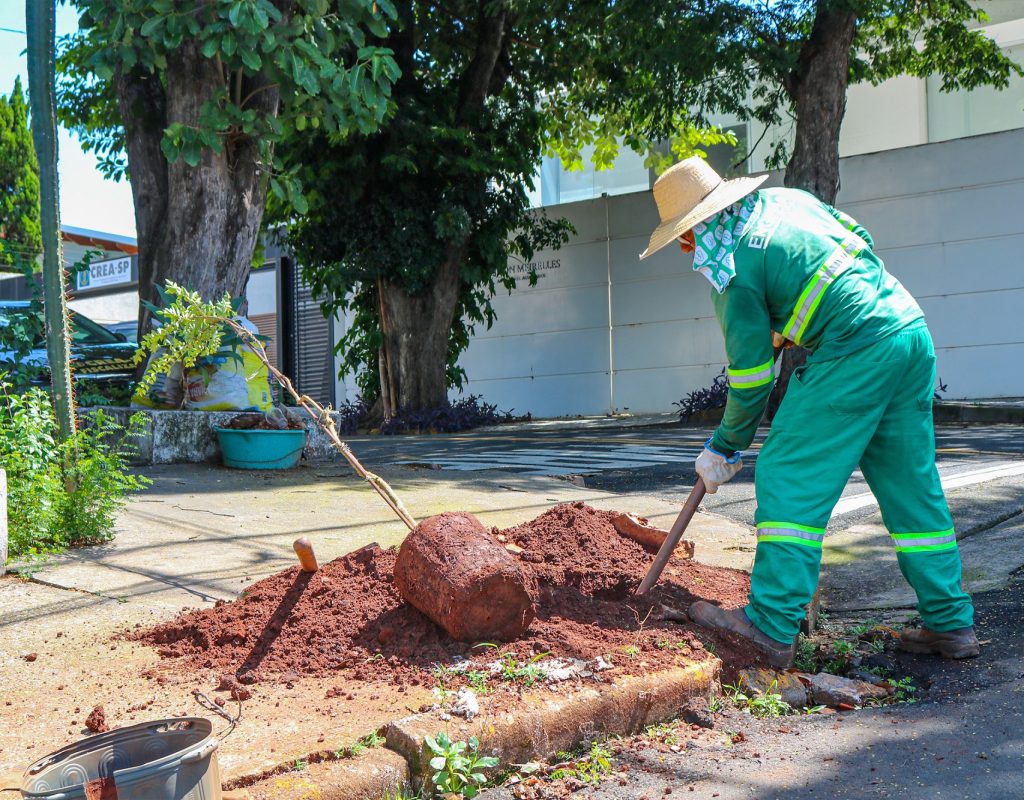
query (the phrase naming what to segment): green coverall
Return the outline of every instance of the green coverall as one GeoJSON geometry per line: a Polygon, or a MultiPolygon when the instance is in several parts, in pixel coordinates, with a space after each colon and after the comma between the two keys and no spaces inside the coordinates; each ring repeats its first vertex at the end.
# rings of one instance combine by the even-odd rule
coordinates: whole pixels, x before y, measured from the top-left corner
{"type": "Polygon", "coordinates": [[[900,569],[918,596],[918,610],[926,627],[938,633],[974,625],[971,600],[961,587],[961,564],[952,522],[935,466],[932,402],[935,373],[935,352],[919,306],[874,253],[872,237],[852,219],[801,190],[764,188],[734,252],[736,274],[723,293],[710,292],[725,337],[730,387],[724,417],[708,446],[727,455],[750,446],[773,385],[772,329],[813,352],[804,366],[796,370],[755,465],[758,541],[746,614],[759,629],[780,642],[793,642],[817,584],[826,523],[849,478],[858,465],[878,501],[885,524],[892,537],[900,569]]]}

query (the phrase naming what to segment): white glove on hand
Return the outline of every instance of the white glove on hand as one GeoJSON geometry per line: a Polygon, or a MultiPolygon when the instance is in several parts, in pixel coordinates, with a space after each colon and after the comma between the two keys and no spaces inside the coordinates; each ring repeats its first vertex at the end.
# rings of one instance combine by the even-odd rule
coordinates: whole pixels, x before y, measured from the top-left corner
{"type": "Polygon", "coordinates": [[[696,460],[695,467],[698,474],[704,481],[707,493],[712,494],[716,493],[719,486],[731,480],[743,467],[740,451],[728,458],[705,444],[704,449],[696,460]]]}

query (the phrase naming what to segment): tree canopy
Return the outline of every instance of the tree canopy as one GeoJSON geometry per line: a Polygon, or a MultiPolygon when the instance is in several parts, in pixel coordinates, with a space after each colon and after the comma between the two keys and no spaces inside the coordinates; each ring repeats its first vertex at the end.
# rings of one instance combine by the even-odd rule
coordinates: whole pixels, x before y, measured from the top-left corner
{"type": "Polygon", "coordinates": [[[387,42],[402,73],[394,88],[395,114],[379,133],[340,137],[325,133],[286,144],[281,151],[288,164],[301,165],[299,175],[310,190],[310,211],[294,221],[288,237],[313,286],[330,311],[352,307],[356,321],[346,340],[348,368],[364,368],[359,379],[364,393],[375,398],[381,387],[379,348],[388,334],[388,308],[399,301],[395,294],[419,299],[437,295],[438,305],[410,320],[408,307],[394,326],[431,326],[428,317],[438,316],[439,332],[420,331],[415,338],[422,344],[439,335],[440,358],[415,369],[433,372],[429,392],[412,390],[419,380],[401,369],[397,352],[383,385],[390,412],[400,407],[443,404],[447,383],[462,383],[456,360],[475,322],[489,324],[494,317],[488,300],[498,284],[514,286],[509,257],[528,260],[538,248],[559,246],[566,226],[529,213],[527,190],[540,157],[541,121],[536,67],[543,63],[538,38],[546,38],[539,13],[513,14],[510,2],[482,4],[458,0],[442,7],[430,3],[402,2],[398,22],[387,42]]]}
{"type": "Polygon", "coordinates": [[[28,124],[28,111],[20,79],[17,78],[10,96],[0,96],[0,265],[11,266],[18,262],[33,262],[41,252],[39,165],[28,124]]]}
{"type": "Polygon", "coordinates": [[[155,300],[153,286],[172,280],[211,298],[243,291],[259,235],[268,187],[297,213],[306,208],[295,170],[284,169],[274,150],[283,141],[319,129],[337,132],[374,130],[388,113],[390,89],[398,70],[389,50],[379,45],[395,12],[387,0],[74,0],[81,14],[79,31],[63,43],[60,101],[62,120],[80,136],[85,148],[97,152],[109,176],[128,175],[132,185],[140,250],[141,301],[155,300]]]}

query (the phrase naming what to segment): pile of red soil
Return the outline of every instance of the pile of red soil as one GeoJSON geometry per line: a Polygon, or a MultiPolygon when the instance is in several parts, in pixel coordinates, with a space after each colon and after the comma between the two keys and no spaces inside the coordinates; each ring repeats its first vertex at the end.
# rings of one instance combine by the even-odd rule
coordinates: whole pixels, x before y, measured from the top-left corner
{"type": "MultiPolygon", "coordinates": [[[[371,545],[323,565],[316,574],[303,573],[297,566],[255,583],[238,600],[179,615],[175,620],[131,636],[155,647],[184,670],[205,668],[233,674],[244,684],[266,679],[290,680],[299,675],[329,675],[343,669],[350,678],[417,684],[429,679],[422,670],[462,657],[483,663],[495,659],[494,651],[454,641],[430,620],[402,600],[392,578],[397,552],[371,545]]],[[[497,539],[523,548],[518,558],[535,574],[541,592],[536,617],[524,637],[501,648],[525,657],[535,653],[585,659],[611,654],[615,666],[636,674],[677,663],[679,655],[701,658],[705,642],[714,642],[716,652],[731,670],[755,663],[757,653],[735,636],[710,632],[693,625],[657,620],[657,608],[662,604],[682,610],[699,598],[733,608],[744,604],[750,581],[745,573],[680,559],[671,560],[659,585],[642,599],[632,595],[653,561],[653,554],[617,533],[610,521],[615,515],[576,503],[555,507],[534,520],[506,530],[492,530],[497,539]]]]}

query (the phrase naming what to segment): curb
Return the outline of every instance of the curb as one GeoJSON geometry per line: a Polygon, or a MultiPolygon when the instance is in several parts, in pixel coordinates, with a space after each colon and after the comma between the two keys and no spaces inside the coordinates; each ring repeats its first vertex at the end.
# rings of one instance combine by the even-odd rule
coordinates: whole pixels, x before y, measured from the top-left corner
{"type": "Polygon", "coordinates": [[[423,738],[434,735],[443,727],[453,740],[466,740],[473,735],[479,739],[481,752],[499,758],[497,770],[553,756],[559,752],[569,751],[595,736],[628,735],[639,732],[649,725],[674,719],[688,703],[698,698],[707,700],[718,689],[721,660],[713,658],[699,664],[640,676],[630,676],[598,689],[589,687],[568,697],[528,698],[527,707],[513,714],[482,715],[472,722],[453,719],[443,724],[434,714],[418,714],[398,720],[388,725],[385,731],[387,746],[406,757],[415,787],[421,786],[430,776],[429,761],[431,757],[423,738]]]}
{"type": "Polygon", "coordinates": [[[455,742],[475,735],[480,741],[480,751],[499,758],[498,771],[573,749],[596,736],[631,735],[650,725],[675,719],[693,700],[707,700],[719,689],[720,659],[711,657],[699,663],[640,676],[627,676],[607,684],[590,686],[566,696],[555,694],[527,697],[523,707],[513,712],[484,713],[469,722],[456,718],[443,721],[436,712],[416,714],[393,721],[384,727],[385,744],[357,757],[311,763],[300,771],[290,770],[256,780],[240,777],[225,782],[226,797],[253,800],[380,800],[411,784],[419,788],[430,778],[430,754],[423,739],[444,729],[455,742]]]}
{"type": "Polygon", "coordinates": [[[933,407],[933,415],[935,423],[944,424],[956,423],[979,424],[1024,424],[1024,407],[1004,405],[995,405],[947,402],[934,402],[933,407]]]}
{"type": "MultiPolygon", "coordinates": [[[[350,800],[377,800],[395,794],[410,781],[409,767],[402,755],[384,747],[374,749],[355,757],[310,764],[302,771],[291,771],[265,778],[235,791],[230,795],[249,800],[350,800]]],[[[228,782],[232,786],[245,783],[244,779],[228,782]]]]}

